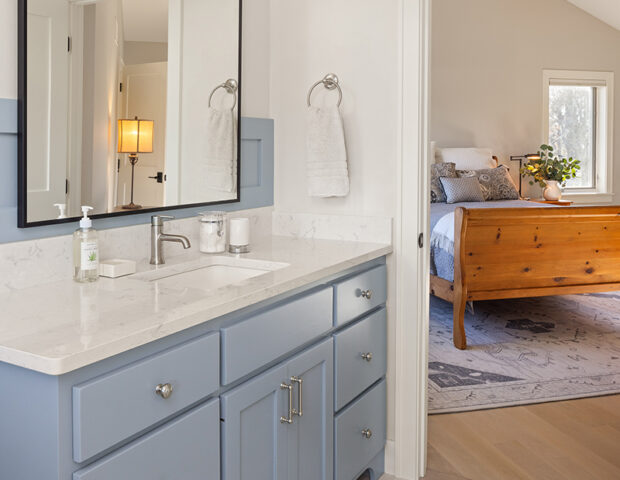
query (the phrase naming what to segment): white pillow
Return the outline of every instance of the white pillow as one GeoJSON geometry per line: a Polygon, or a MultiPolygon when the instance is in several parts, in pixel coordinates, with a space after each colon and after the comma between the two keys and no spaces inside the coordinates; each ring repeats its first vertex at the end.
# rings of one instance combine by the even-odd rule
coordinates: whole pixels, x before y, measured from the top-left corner
{"type": "Polygon", "coordinates": [[[491,149],[485,148],[444,148],[442,149],[436,149],[436,159],[437,163],[454,163],[457,170],[480,170],[490,168],[494,168],[498,165],[493,158],[491,149]]]}

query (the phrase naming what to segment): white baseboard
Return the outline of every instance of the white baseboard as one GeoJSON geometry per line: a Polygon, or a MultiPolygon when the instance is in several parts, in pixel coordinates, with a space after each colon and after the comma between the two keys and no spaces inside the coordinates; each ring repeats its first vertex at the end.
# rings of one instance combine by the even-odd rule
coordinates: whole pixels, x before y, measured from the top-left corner
{"type": "Polygon", "coordinates": [[[387,440],[385,447],[385,473],[390,475],[394,475],[395,468],[395,443],[391,440],[387,440]]]}

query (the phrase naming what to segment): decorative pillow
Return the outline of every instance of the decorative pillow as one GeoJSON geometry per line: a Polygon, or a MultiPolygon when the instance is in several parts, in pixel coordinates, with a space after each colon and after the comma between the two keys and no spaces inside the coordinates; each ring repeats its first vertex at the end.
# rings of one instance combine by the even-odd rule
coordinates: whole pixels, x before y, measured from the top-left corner
{"type": "Polygon", "coordinates": [[[446,203],[446,197],[440,179],[441,177],[458,178],[455,163],[440,163],[431,165],[431,203],[446,203]]]}
{"type": "Polygon", "coordinates": [[[493,169],[473,170],[467,171],[458,169],[457,173],[460,178],[474,177],[478,179],[484,195],[485,201],[502,200],[519,200],[519,195],[518,190],[514,183],[506,166],[502,165],[493,169]]]}
{"type": "Polygon", "coordinates": [[[450,178],[445,178],[440,178],[440,179],[446,195],[448,204],[463,202],[484,202],[484,197],[480,183],[476,177],[450,178]]]}
{"type": "Polygon", "coordinates": [[[437,162],[448,163],[455,163],[457,170],[475,170],[493,168],[497,167],[497,163],[493,158],[491,149],[487,148],[444,148],[437,149],[435,154],[437,162]]]}

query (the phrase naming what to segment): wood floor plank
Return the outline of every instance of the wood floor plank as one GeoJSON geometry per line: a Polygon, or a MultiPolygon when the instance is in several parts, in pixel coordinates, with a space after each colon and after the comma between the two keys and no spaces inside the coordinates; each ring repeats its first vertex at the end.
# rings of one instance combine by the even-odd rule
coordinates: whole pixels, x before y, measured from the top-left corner
{"type": "Polygon", "coordinates": [[[520,441],[513,441],[496,444],[497,448],[529,474],[533,478],[541,480],[556,480],[563,477],[561,473],[550,465],[545,458],[533,452],[519,442],[520,441]]]}
{"type": "Polygon", "coordinates": [[[482,411],[430,416],[428,430],[429,442],[428,473],[427,480],[481,480],[492,479],[581,480],[620,479],[620,395],[584,399],[482,411]]]}
{"type": "Polygon", "coordinates": [[[506,479],[525,480],[536,479],[529,475],[490,443],[485,436],[480,434],[477,430],[472,429],[455,415],[451,420],[451,426],[449,430],[445,429],[434,432],[429,431],[429,443],[438,449],[437,443],[448,447],[440,450],[442,456],[454,465],[457,461],[461,475],[472,478],[492,478],[498,480],[506,479]]]}
{"type": "Polygon", "coordinates": [[[620,469],[620,437],[614,433],[613,427],[606,425],[604,417],[593,417],[587,414],[592,411],[585,412],[573,404],[564,403],[553,407],[548,407],[544,410],[540,409],[531,409],[534,413],[573,439],[583,448],[595,451],[597,455],[620,469]]]}
{"type": "Polygon", "coordinates": [[[437,474],[455,475],[460,476],[456,468],[439,452],[430,444],[427,447],[427,463],[432,464],[434,472],[437,474]]]}
{"type": "MultiPolygon", "coordinates": [[[[585,447],[580,442],[576,435],[563,432],[550,423],[547,417],[542,414],[536,414],[541,410],[531,407],[516,409],[514,413],[525,424],[529,424],[535,432],[537,436],[547,444],[551,444],[555,447],[560,449],[568,458],[580,458],[582,462],[592,466],[593,471],[599,474],[601,478],[616,478],[620,479],[620,469],[611,464],[605,460],[595,451],[585,447]]],[[[552,407],[558,408],[559,404],[552,407]]]]}

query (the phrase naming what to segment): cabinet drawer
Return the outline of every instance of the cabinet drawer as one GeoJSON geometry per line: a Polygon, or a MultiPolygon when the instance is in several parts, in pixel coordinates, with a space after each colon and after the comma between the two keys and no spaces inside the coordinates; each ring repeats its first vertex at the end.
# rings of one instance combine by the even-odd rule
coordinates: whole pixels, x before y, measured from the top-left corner
{"type": "Polygon", "coordinates": [[[335,315],[334,317],[335,325],[342,325],[358,317],[368,311],[386,302],[387,294],[387,286],[386,265],[381,265],[365,272],[359,274],[351,278],[335,284],[334,286],[335,296],[335,315]]]}
{"type": "Polygon", "coordinates": [[[384,379],[365,395],[337,415],[335,422],[335,437],[336,441],[335,454],[335,480],[355,480],[372,459],[384,448],[386,437],[386,384],[384,379]],[[363,433],[368,432],[369,438],[363,433]]]}
{"type": "Polygon", "coordinates": [[[327,288],[300,298],[253,316],[236,324],[221,330],[222,362],[221,380],[223,385],[227,385],[319,336],[332,328],[333,293],[331,288],[327,288]]]}
{"type": "Polygon", "coordinates": [[[219,441],[219,400],[216,399],[205,405],[197,408],[158,429],[88,467],[73,474],[73,480],[106,480],[117,479],[146,480],[158,479],[209,480],[220,480],[219,441]]]}
{"type": "Polygon", "coordinates": [[[219,387],[219,333],[212,333],[155,355],[146,359],[95,379],[73,387],[73,459],[79,463],[162,420],[216,391],[219,387]],[[170,384],[173,390],[168,399],[156,393],[156,386],[170,384]]]}
{"type": "Polygon", "coordinates": [[[386,312],[383,308],[368,317],[335,335],[335,410],[339,410],[383,376],[386,372],[387,329],[386,324],[386,312]]]}

